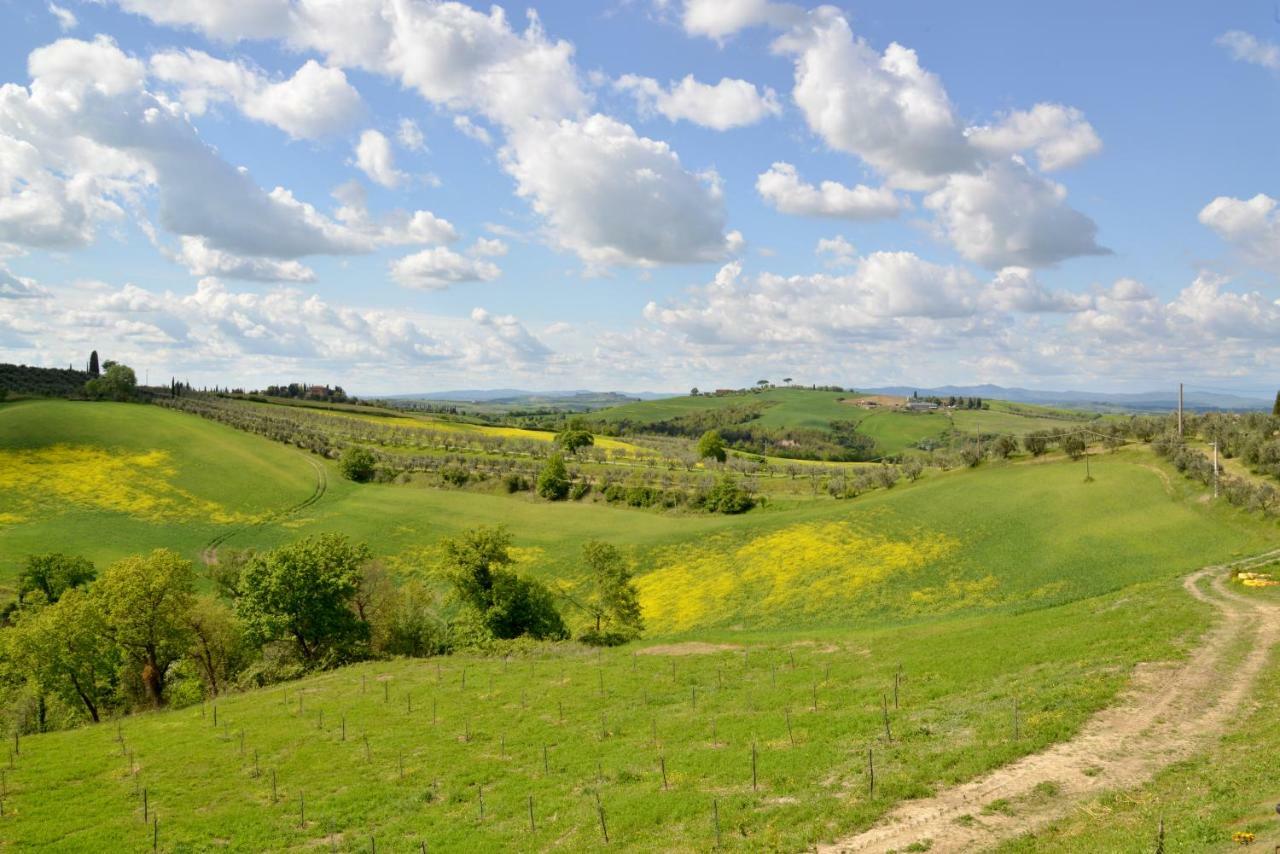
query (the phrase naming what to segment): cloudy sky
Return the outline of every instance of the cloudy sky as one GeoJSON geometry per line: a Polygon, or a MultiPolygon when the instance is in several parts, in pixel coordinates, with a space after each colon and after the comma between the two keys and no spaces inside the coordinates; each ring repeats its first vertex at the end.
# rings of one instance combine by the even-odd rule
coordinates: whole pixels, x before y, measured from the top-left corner
{"type": "Polygon", "coordinates": [[[1194,387],[1271,392],[1280,367],[1280,24],[1270,4],[848,2],[826,6],[753,0],[552,0],[492,5],[421,0],[0,0],[0,360],[46,365],[82,364],[91,348],[160,379],[249,386],[288,381],[337,382],[360,394],[482,386],[672,390],[782,379],[850,385],[975,383],[1130,391],[1186,382],[1194,387]]]}

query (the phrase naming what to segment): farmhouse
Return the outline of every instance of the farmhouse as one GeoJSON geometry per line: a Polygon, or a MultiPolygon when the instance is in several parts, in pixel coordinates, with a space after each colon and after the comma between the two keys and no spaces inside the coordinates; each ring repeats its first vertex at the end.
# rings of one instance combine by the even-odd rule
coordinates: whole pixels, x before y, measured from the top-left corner
{"type": "Polygon", "coordinates": [[[911,399],[905,406],[906,411],[930,411],[938,409],[938,405],[936,402],[918,399],[911,399]]]}

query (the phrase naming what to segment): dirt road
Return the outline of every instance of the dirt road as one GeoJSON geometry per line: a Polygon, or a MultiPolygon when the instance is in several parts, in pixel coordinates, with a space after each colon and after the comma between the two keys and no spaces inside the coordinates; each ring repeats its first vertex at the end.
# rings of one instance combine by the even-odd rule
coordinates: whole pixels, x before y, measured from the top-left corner
{"type": "Polygon", "coordinates": [[[1222,733],[1247,698],[1280,635],[1280,606],[1258,601],[1229,589],[1230,569],[1262,564],[1280,557],[1279,550],[1225,566],[1205,567],[1184,581],[1187,593],[1218,608],[1221,618],[1184,663],[1140,666],[1131,685],[1116,704],[1094,715],[1075,738],[1024,758],[967,783],[947,789],[925,799],[903,802],[870,830],[817,848],[819,852],[883,852],[931,839],[930,852],[979,851],[1043,825],[1069,812],[1076,805],[1107,790],[1137,787],[1169,764],[1192,755],[1222,733]],[[983,807],[1000,798],[1012,803],[1011,814],[982,814],[983,807]],[[1036,786],[1047,782],[1057,788],[1052,797],[1035,797],[1036,786]]]}

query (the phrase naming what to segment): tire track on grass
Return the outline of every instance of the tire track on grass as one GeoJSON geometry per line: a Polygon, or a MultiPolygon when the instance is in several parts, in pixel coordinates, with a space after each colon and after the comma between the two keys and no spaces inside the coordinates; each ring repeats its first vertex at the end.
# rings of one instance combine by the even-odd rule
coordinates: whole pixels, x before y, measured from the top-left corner
{"type": "Polygon", "coordinates": [[[1261,565],[1280,557],[1280,549],[1225,565],[1206,567],[1185,578],[1183,586],[1190,595],[1217,608],[1220,619],[1183,663],[1140,665],[1117,703],[1094,714],[1074,738],[996,769],[979,778],[938,792],[931,797],[900,803],[871,829],[816,848],[823,854],[901,850],[930,839],[932,852],[972,851],[987,848],[1039,828],[1107,790],[1131,788],[1143,784],[1169,764],[1191,756],[1224,731],[1248,697],[1280,636],[1280,605],[1251,599],[1227,588],[1228,571],[1261,565]],[[1011,803],[1010,813],[982,814],[983,807],[1000,798],[1011,803]],[[1047,783],[1057,787],[1053,798],[1035,798],[1036,786],[1047,783]]]}
{"type": "Polygon", "coordinates": [[[293,516],[317,503],[327,492],[327,472],[322,464],[313,459],[308,455],[298,452],[315,470],[316,482],[311,494],[301,502],[271,514],[253,524],[236,527],[215,536],[201,552],[201,560],[206,565],[211,565],[217,562],[217,549],[232,538],[249,530],[293,516]]]}

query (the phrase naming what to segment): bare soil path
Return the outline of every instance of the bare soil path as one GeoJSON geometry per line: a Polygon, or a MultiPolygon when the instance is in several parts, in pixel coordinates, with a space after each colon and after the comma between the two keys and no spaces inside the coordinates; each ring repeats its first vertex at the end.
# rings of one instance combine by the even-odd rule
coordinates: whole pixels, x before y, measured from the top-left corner
{"type": "Polygon", "coordinates": [[[1264,564],[1280,556],[1280,549],[1225,566],[1204,567],[1184,580],[1189,595],[1215,606],[1221,618],[1183,663],[1139,666],[1132,683],[1116,704],[1095,714],[1075,738],[1023,758],[975,780],[939,792],[928,798],[904,802],[869,830],[819,847],[818,852],[884,852],[931,840],[930,852],[979,851],[1040,827],[1104,791],[1139,786],[1167,765],[1194,754],[1220,735],[1244,704],[1280,635],[1280,606],[1246,597],[1228,588],[1230,570],[1264,564]],[[999,799],[1009,802],[1009,811],[983,814],[983,807],[999,799]],[[1056,788],[1052,797],[1036,796],[1036,786],[1047,783],[1056,788]]]}

